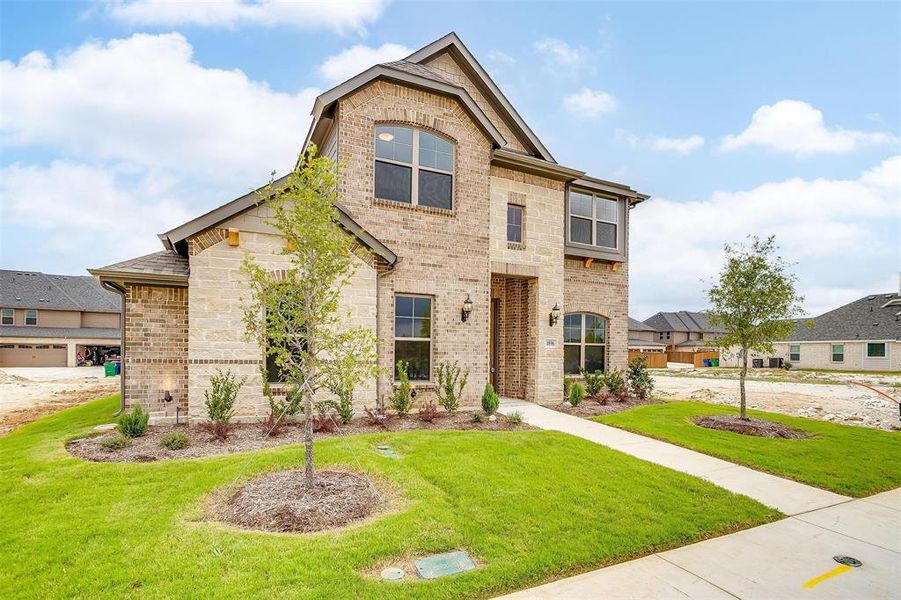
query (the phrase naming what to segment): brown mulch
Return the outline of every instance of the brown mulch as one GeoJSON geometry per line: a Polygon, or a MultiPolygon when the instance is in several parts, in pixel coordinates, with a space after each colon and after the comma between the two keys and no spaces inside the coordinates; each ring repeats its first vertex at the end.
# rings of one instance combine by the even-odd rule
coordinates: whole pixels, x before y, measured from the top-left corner
{"type": "Polygon", "coordinates": [[[567,406],[562,403],[554,406],[549,406],[549,408],[571,415],[588,418],[596,416],[613,414],[627,410],[639,406],[660,403],[660,401],[650,398],[643,400],[636,398],[631,398],[625,401],[608,400],[606,404],[600,404],[596,401],[590,398],[586,398],[576,407],[567,406]]]}
{"type": "MultiPolygon", "coordinates": [[[[196,458],[303,443],[304,431],[302,423],[289,423],[281,434],[274,436],[264,435],[263,423],[234,424],[229,437],[224,442],[213,438],[203,425],[167,425],[149,426],[144,436],[133,439],[131,446],[111,452],[101,448],[101,442],[117,435],[115,431],[70,442],[67,446],[69,453],[85,460],[100,462],[149,462],[159,460],[196,458]],[[189,437],[189,446],[180,450],[170,450],[161,445],[160,437],[170,431],[182,431],[189,437]]],[[[364,417],[356,417],[349,424],[339,426],[335,432],[314,432],[314,439],[323,439],[340,435],[419,430],[479,430],[490,431],[535,429],[527,424],[515,424],[499,413],[496,421],[473,422],[473,411],[461,411],[454,414],[442,413],[432,422],[421,421],[415,413],[404,417],[392,417],[382,425],[370,425],[364,417]]]]}
{"type": "Polygon", "coordinates": [[[799,439],[804,439],[812,437],[805,432],[784,424],[756,418],[741,419],[738,415],[712,415],[692,418],[694,423],[702,427],[753,436],[768,438],[799,439]]]}
{"type": "Polygon", "coordinates": [[[362,475],[342,471],[320,470],[315,473],[314,485],[308,488],[305,484],[303,469],[274,472],[254,478],[237,489],[216,511],[216,519],[241,528],[277,532],[305,533],[340,527],[368,516],[382,503],[382,497],[372,483],[362,475]]]}

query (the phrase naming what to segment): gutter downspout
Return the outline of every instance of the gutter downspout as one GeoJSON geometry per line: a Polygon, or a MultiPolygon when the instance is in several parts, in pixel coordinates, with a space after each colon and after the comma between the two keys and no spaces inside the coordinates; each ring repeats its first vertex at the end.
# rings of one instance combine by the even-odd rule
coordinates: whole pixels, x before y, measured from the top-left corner
{"type": "MultiPolygon", "coordinates": [[[[377,362],[382,357],[382,340],[379,334],[380,316],[381,315],[380,308],[380,296],[381,286],[380,284],[382,277],[393,272],[402,258],[398,257],[394,264],[389,265],[388,269],[376,273],[377,278],[376,283],[376,346],[377,362]]],[[[377,408],[384,408],[384,402],[382,397],[383,391],[383,382],[384,374],[379,370],[377,377],[377,408]]]]}
{"type": "Polygon", "coordinates": [[[125,411],[125,379],[126,375],[125,364],[125,326],[126,294],[125,289],[118,285],[109,281],[101,281],[101,286],[105,289],[114,293],[120,296],[122,302],[120,316],[120,403],[119,410],[113,414],[113,417],[117,417],[125,411]]]}

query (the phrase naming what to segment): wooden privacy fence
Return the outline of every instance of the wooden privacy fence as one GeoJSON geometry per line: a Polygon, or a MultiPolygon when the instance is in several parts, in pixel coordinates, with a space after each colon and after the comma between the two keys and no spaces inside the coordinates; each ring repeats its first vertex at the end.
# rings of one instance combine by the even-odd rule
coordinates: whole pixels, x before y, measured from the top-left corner
{"type": "Polygon", "coordinates": [[[667,364],[667,353],[659,353],[635,351],[629,351],[628,356],[629,360],[639,356],[647,357],[647,364],[648,368],[666,368],[667,364]]]}
{"type": "Polygon", "coordinates": [[[704,366],[703,361],[706,359],[718,359],[720,356],[719,352],[713,351],[689,352],[684,352],[668,351],[666,354],[666,359],[671,362],[690,363],[699,368],[704,366]]]}
{"type": "Polygon", "coordinates": [[[693,358],[693,363],[696,368],[705,366],[703,362],[706,359],[719,359],[719,352],[711,351],[705,352],[695,352],[693,358]]]}

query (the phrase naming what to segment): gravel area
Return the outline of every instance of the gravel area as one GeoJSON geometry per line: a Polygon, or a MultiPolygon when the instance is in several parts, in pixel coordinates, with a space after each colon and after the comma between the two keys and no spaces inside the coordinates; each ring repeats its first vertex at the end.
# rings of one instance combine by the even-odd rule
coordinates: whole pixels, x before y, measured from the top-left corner
{"type": "MultiPolygon", "coordinates": [[[[292,423],[285,427],[284,432],[276,436],[265,435],[261,424],[236,424],[225,442],[214,439],[204,426],[170,425],[149,426],[144,436],[133,439],[131,445],[111,452],[104,449],[101,444],[104,440],[119,435],[114,431],[70,442],[67,446],[68,451],[73,455],[86,460],[101,462],[149,462],[159,460],[194,458],[303,443],[304,432],[302,424],[292,423]],[[161,445],[160,437],[170,431],[180,431],[189,436],[189,446],[180,450],[170,450],[161,445]]],[[[529,425],[511,423],[506,416],[498,414],[495,421],[473,422],[474,413],[461,411],[454,414],[442,413],[432,422],[421,421],[416,415],[390,418],[384,425],[370,425],[364,417],[357,417],[334,432],[314,432],[314,440],[342,435],[427,429],[432,430],[483,430],[487,431],[533,429],[529,425]]]]}
{"type": "Polygon", "coordinates": [[[307,487],[304,482],[304,471],[299,469],[284,471],[277,471],[254,478],[240,487],[223,503],[215,509],[214,515],[217,520],[246,529],[280,532],[305,533],[340,527],[369,516],[382,502],[382,498],[375,486],[364,476],[350,472],[322,470],[316,472],[313,487],[307,487]]]}
{"type": "Polygon", "coordinates": [[[694,423],[702,427],[753,436],[769,438],[803,439],[811,437],[804,432],[787,425],[766,420],[754,418],[742,419],[736,415],[713,415],[694,418],[694,423]]]}

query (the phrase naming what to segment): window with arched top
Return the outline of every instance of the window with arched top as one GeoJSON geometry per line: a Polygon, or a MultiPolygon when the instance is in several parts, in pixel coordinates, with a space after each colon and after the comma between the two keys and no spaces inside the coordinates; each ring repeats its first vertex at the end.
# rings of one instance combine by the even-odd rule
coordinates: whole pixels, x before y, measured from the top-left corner
{"type": "Polygon", "coordinates": [[[378,125],[375,129],[375,198],[413,205],[447,209],[453,209],[453,179],[455,155],[455,145],[446,139],[430,132],[409,127],[393,125],[378,125]]]}
{"type": "Polygon", "coordinates": [[[578,374],[583,370],[588,372],[605,371],[606,337],[607,322],[605,318],[591,313],[572,313],[564,315],[564,374],[578,374]]]}

